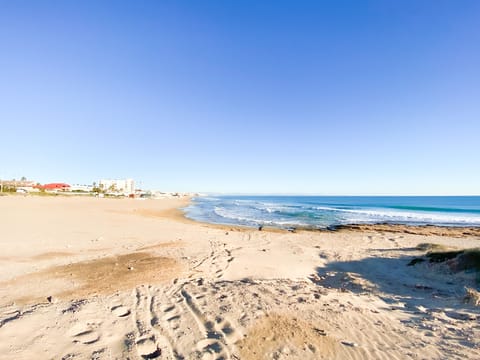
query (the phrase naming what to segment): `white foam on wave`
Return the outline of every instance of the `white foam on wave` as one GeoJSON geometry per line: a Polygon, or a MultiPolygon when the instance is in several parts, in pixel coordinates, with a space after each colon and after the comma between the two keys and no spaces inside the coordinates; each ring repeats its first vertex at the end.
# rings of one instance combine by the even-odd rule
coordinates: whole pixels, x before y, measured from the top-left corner
{"type": "Polygon", "coordinates": [[[230,211],[225,208],[217,206],[215,206],[213,210],[215,214],[223,218],[237,221],[242,222],[256,222],[255,218],[243,216],[239,214],[236,212],[230,211]]]}
{"type": "Polygon", "coordinates": [[[311,208],[314,210],[318,210],[329,211],[339,211],[343,210],[338,208],[332,207],[320,206],[316,206],[311,208]]]}
{"type": "Polygon", "coordinates": [[[349,220],[354,221],[373,221],[381,219],[385,219],[403,221],[449,224],[480,224],[480,215],[462,213],[451,214],[443,213],[436,213],[425,211],[417,211],[419,212],[397,210],[369,209],[346,209],[323,206],[318,206],[313,208],[316,210],[350,214],[365,215],[365,217],[349,217],[349,220]]]}
{"type": "Polygon", "coordinates": [[[269,205],[270,206],[258,207],[259,210],[267,211],[265,212],[272,213],[283,213],[292,212],[293,209],[290,207],[285,206],[281,206],[269,205]]]}
{"type": "Polygon", "coordinates": [[[232,220],[236,222],[252,224],[257,224],[277,226],[283,227],[286,226],[308,226],[312,224],[297,220],[271,219],[261,218],[252,214],[249,216],[244,213],[241,213],[238,208],[237,211],[229,210],[225,208],[218,206],[214,206],[214,213],[219,216],[225,219],[232,220]]]}
{"type": "Polygon", "coordinates": [[[294,207],[290,205],[279,204],[270,202],[266,202],[255,200],[245,200],[235,200],[229,205],[233,205],[237,207],[245,209],[249,208],[254,210],[264,211],[270,214],[280,213],[285,213],[289,212],[291,213],[295,211],[294,207]]]}
{"type": "Polygon", "coordinates": [[[375,223],[384,222],[393,223],[471,226],[480,226],[480,215],[476,214],[456,212],[452,213],[428,211],[401,210],[385,208],[357,208],[353,207],[345,208],[330,205],[280,202],[245,199],[204,198],[199,204],[200,212],[191,211],[193,217],[205,217],[212,221],[248,225],[257,225],[262,224],[282,227],[287,226],[305,226],[322,227],[339,224],[366,223],[375,223]]]}
{"type": "Polygon", "coordinates": [[[356,220],[361,220],[372,221],[382,219],[387,219],[391,221],[418,222],[448,224],[480,224],[480,216],[468,214],[454,214],[456,215],[441,213],[396,211],[382,210],[368,210],[364,209],[360,210],[348,209],[340,209],[337,211],[349,214],[362,215],[366,217],[357,218],[356,220]]]}

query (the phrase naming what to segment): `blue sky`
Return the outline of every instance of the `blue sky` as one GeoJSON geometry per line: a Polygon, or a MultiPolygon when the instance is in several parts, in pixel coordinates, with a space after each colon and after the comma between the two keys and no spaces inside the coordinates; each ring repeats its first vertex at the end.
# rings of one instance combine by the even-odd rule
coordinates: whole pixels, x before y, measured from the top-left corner
{"type": "Polygon", "coordinates": [[[1,151],[0,178],[28,177],[43,182],[91,183],[101,178],[135,178],[143,187],[163,190],[240,193],[387,194],[480,194],[480,1],[128,1],[0,1],[0,97],[1,151]]]}

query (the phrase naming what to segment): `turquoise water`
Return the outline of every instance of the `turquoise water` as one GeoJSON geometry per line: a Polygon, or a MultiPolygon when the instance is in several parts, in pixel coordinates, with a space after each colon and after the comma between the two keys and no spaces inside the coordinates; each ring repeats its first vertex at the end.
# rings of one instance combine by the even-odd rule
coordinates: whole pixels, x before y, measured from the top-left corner
{"type": "Polygon", "coordinates": [[[261,225],[288,228],[294,227],[323,228],[349,224],[366,224],[383,223],[417,225],[462,226],[480,226],[480,196],[420,196],[376,197],[304,196],[207,196],[195,198],[190,206],[185,209],[187,217],[195,220],[219,224],[241,225],[257,227],[261,225]]]}

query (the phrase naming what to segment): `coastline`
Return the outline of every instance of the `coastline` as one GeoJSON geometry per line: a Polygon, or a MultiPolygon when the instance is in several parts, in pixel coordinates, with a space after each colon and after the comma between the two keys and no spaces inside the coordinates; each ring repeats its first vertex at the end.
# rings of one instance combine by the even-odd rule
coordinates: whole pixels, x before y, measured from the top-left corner
{"type": "Polygon", "coordinates": [[[462,226],[455,227],[449,226],[427,225],[414,225],[392,224],[384,224],[380,223],[378,224],[360,224],[340,225],[334,228],[333,231],[358,231],[362,232],[369,231],[380,232],[380,231],[392,233],[399,233],[428,236],[440,236],[455,237],[459,238],[469,236],[473,236],[480,237],[480,227],[462,226]]]}
{"type": "MultiPolygon", "coordinates": [[[[435,236],[447,236],[460,238],[466,236],[475,236],[480,237],[480,226],[476,227],[467,225],[449,226],[426,224],[422,225],[404,224],[378,222],[361,224],[354,223],[330,226],[325,228],[314,228],[307,226],[301,226],[289,228],[284,228],[273,226],[262,226],[262,231],[279,233],[292,232],[333,232],[358,231],[362,232],[369,231],[377,232],[380,231],[392,233],[400,233],[416,235],[435,236]]],[[[153,209],[145,210],[141,210],[137,213],[143,216],[155,218],[168,218],[183,223],[198,224],[202,224],[209,227],[224,230],[246,231],[259,230],[255,227],[246,225],[225,224],[215,223],[189,218],[185,212],[184,208],[192,204],[193,196],[176,198],[180,203],[172,208],[157,210],[153,209]]],[[[74,198],[78,196],[75,195],[53,194],[44,197],[60,197],[64,196],[74,198]]],[[[23,194],[13,194],[3,194],[4,196],[21,197],[27,197],[23,194]]],[[[164,199],[147,199],[144,201],[161,201],[166,199],[175,200],[175,198],[166,198],[164,199]]],[[[128,200],[120,198],[109,198],[109,200],[128,200]]],[[[32,195],[37,198],[40,195],[32,195]]],[[[85,195],[81,195],[77,198],[81,198],[85,195]]]]}
{"type": "Polygon", "coordinates": [[[427,243],[446,248],[466,249],[480,246],[479,233],[457,228],[451,231],[429,227],[417,229],[393,225],[355,226],[328,231],[262,229],[203,223],[186,218],[181,210],[190,198],[149,200],[54,197],[0,197],[2,254],[0,258],[0,351],[8,357],[26,359],[39,354],[56,358],[162,358],[157,354],[195,359],[217,357],[247,359],[279,358],[308,359],[409,358],[413,349],[420,358],[435,359],[444,356],[474,358],[480,348],[479,307],[465,303],[465,287],[478,287],[474,273],[450,269],[448,264],[420,263],[407,267],[411,261],[424,255],[421,245],[427,243]]]}
{"type": "MultiPolygon", "coordinates": [[[[362,224],[349,224],[332,226],[325,228],[314,228],[306,226],[301,226],[289,228],[283,228],[271,226],[262,226],[262,231],[278,232],[282,233],[289,232],[336,232],[355,231],[364,232],[368,231],[375,232],[403,233],[406,234],[430,236],[447,236],[460,238],[466,236],[473,236],[480,237],[480,226],[476,227],[470,226],[452,226],[430,225],[431,224],[421,225],[386,223],[378,222],[380,223],[362,224]]],[[[185,211],[181,209],[191,204],[192,197],[181,207],[168,213],[163,214],[179,221],[183,221],[196,223],[224,230],[234,229],[238,231],[247,231],[258,230],[258,228],[252,226],[248,226],[212,223],[204,221],[188,218],[185,211]]]]}
{"type": "Polygon", "coordinates": [[[415,233],[420,234],[440,234],[462,236],[463,230],[468,235],[479,234],[480,224],[480,196],[471,196],[462,198],[437,196],[429,197],[368,197],[276,196],[221,196],[195,199],[194,206],[188,210],[188,215],[197,221],[250,228],[271,228],[292,231],[325,231],[352,229],[415,233]]]}

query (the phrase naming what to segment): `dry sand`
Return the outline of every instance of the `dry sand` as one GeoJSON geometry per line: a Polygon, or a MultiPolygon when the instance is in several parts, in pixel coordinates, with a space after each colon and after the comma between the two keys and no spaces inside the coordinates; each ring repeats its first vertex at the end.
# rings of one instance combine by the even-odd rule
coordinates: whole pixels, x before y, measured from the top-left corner
{"type": "Polygon", "coordinates": [[[437,243],[448,247],[465,248],[480,246],[479,234],[471,230],[446,231],[391,227],[364,227],[331,232],[302,231],[298,232],[267,231],[201,224],[186,220],[176,208],[186,205],[185,199],[151,200],[4,196],[0,200],[0,359],[354,359],[480,359],[480,308],[464,303],[465,286],[478,287],[474,273],[452,273],[446,265],[423,263],[407,266],[412,259],[424,253],[415,248],[419,243],[437,243]]]}

